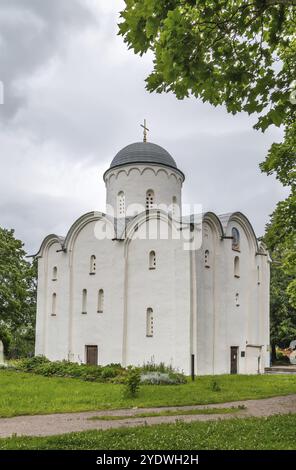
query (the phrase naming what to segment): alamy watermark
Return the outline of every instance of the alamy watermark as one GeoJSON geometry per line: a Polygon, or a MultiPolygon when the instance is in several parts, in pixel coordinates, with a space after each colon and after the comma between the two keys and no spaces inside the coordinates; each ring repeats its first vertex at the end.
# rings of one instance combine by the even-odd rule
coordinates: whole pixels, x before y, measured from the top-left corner
{"type": "Polygon", "coordinates": [[[171,206],[167,206],[163,204],[155,205],[147,210],[146,208],[138,204],[133,204],[127,207],[125,213],[116,217],[116,212],[112,206],[107,205],[107,215],[96,222],[94,230],[95,237],[99,240],[103,240],[107,239],[120,241],[128,239],[133,240],[180,240],[185,251],[198,250],[202,244],[202,226],[203,216],[201,204],[186,204],[182,205],[182,211],[177,205],[171,206]],[[190,214],[181,216],[182,213],[190,214]]]}

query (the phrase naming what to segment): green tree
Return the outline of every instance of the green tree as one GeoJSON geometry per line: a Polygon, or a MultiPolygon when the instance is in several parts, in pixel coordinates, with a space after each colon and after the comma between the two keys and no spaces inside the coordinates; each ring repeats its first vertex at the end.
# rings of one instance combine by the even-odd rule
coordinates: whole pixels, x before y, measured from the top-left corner
{"type": "Polygon", "coordinates": [[[224,104],[229,112],[234,113],[241,111],[263,113],[260,117],[257,126],[263,130],[272,123],[278,126],[290,115],[295,113],[295,107],[290,101],[291,84],[296,78],[296,0],[129,0],[125,0],[126,6],[121,13],[122,21],[119,25],[119,31],[130,48],[141,55],[149,50],[154,53],[154,69],[146,80],[148,91],[164,92],[173,92],[179,99],[192,95],[216,106],[224,104]]]}
{"type": "Polygon", "coordinates": [[[291,279],[290,277],[284,274],[280,266],[279,266],[274,263],[271,268],[270,299],[270,338],[272,349],[272,361],[275,361],[275,350],[276,346],[283,348],[285,348],[289,346],[290,341],[296,339],[296,310],[290,303],[286,288],[291,279]]]}
{"type": "Polygon", "coordinates": [[[19,350],[29,352],[28,349],[32,350],[32,345],[34,341],[34,333],[36,302],[36,267],[35,263],[31,264],[25,258],[25,253],[22,242],[14,237],[14,231],[0,228],[0,337],[2,335],[7,354],[11,348],[17,355],[19,350]],[[24,344],[28,341],[28,345],[24,344]]]}
{"type": "Polygon", "coordinates": [[[286,128],[284,141],[281,143],[274,143],[269,150],[266,160],[259,167],[268,174],[275,174],[277,179],[284,185],[291,188],[291,193],[285,200],[278,203],[276,208],[267,227],[265,241],[272,254],[275,265],[279,266],[285,280],[287,291],[291,303],[296,309],[296,151],[296,124],[295,122],[286,128]]]}
{"type": "Polygon", "coordinates": [[[125,398],[134,398],[138,395],[140,387],[141,379],[141,372],[140,368],[129,366],[128,368],[128,372],[125,381],[125,386],[123,394],[125,398]]]}
{"type": "Polygon", "coordinates": [[[274,173],[283,184],[291,187],[291,195],[284,201],[279,203],[272,217],[267,237],[277,241],[279,247],[274,249],[274,254],[281,253],[278,262],[282,263],[284,278],[288,283],[287,292],[292,303],[296,308],[296,226],[295,222],[296,194],[296,155],[295,151],[296,135],[296,0],[125,0],[126,5],[121,14],[122,21],[119,25],[119,31],[130,48],[141,55],[149,50],[154,54],[153,70],[146,80],[146,87],[151,92],[172,92],[180,99],[191,95],[213,105],[225,105],[228,112],[233,113],[244,111],[250,114],[254,113],[259,117],[254,127],[263,131],[270,125],[284,126],[285,136],[282,143],[274,143],[269,150],[266,160],[261,165],[261,170],[269,174],[274,173]]]}

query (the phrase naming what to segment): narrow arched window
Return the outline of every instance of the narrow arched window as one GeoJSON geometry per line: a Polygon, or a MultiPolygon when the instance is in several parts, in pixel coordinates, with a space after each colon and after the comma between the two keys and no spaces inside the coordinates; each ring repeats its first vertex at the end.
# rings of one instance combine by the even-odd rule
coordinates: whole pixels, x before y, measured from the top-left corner
{"type": "Polygon", "coordinates": [[[204,265],[207,269],[208,268],[210,267],[210,254],[209,250],[205,250],[204,255],[204,265]]]}
{"type": "Polygon", "coordinates": [[[90,258],[90,274],[92,275],[96,273],[96,256],[94,255],[93,254],[90,258]]]}
{"type": "Polygon", "coordinates": [[[261,281],[261,277],[260,268],[261,267],[257,266],[257,284],[260,285],[261,281]]]}
{"type": "Polygon", "coordinates": [[[148,210],[153,208],[154,204],[154,191],[150,189],[146,193],[146,209],[148,210]]]}
{"type": "Polygon", "coordinates": [[[120,191],[117,196],[117,215],[123,217],[121,216],[125,216],[125,195],[123,191],[120,191]]]}
{"type": "Polygon", "coordinates": [[[87,312],[87,289],[83,289],[82,294],[82,314],[86,314],[87,312]]]}
{"type": "Polygon", "coordinates": [[[52,295],[52,299],[51,314],[52,316],[56,316],[56,301],[57,297],[56,293],[53,293],[52,295]]]}
{"type": "Polygon", "coordinates": [[[57,267],[55,266],[53,267],[52,276],[52,280],[55,281],[57,280],[57,267]]]}
{"type": "Polygon", "coordinates": [[[146,336],[149,337],[153,337],[153,310],[152,308],[148,308],[146,312],[146,336]]]}
{"type": "Polygon", "coordinates": [[[238,256],[235,256],[234,261],[234,277],[239,278],[240,276],[240,260],[238,256]]]}
{"type": "Polygon", "coordinates": [[[234,227],[233,229],[232,227],[232,249],[238,251],[240,250],[240,235],[238,229],[234,227]]]}
{"type": "Polygon", "coordinates": [[[100,289],[98,293],[98,310],[97,308],[98,313],[103,313],[104,307],[104,290],[102,289],[100,289]]]}
{"type": "Polygon", "coordinates": [[[172,198],[172,215],[175,216],[176,216],[178,212],[177,202],[177,198],[178,197],[174,196],[172,198]]]}
{"type": "Polygon", "coordinates": [[[149,269],[151,270],[156,269],[156,255],[155,251],[150,251],[149,256],[149,269]]]}

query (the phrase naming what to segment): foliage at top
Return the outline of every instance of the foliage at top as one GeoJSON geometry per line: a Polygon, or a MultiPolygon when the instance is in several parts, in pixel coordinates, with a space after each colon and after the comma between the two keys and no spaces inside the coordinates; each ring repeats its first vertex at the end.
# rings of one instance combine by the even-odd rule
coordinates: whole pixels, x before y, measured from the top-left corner
{"type": "Polygon", "coordinates": [[[225,104],[228,112],[235,113],[245,111],[249,113],[262,113],[256,126],[264,130],[271,124],[280,125],[287,117],[295,114],[295,106],[290,102],[291,84],[296,78],[296,0],[129,0],[125,0],[126,5],[121,14],[122,21],[119,25],[119,31],[130,48],[141,55],[149,50],[154,54],[154,69],[146,80],[148,91],[165,92],[172,92],[180,99],[192,95],[215,106],[225,104]]]}

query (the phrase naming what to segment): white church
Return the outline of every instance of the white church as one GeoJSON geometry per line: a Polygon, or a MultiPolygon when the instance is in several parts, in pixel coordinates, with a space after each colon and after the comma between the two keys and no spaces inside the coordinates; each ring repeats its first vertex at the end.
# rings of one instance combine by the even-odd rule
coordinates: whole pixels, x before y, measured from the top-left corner
{"type": "Polygon", "coordinates": [[[217,215],[211,212],[189,216],[182,216],[182,188],[185,178],[172,156],[163,147],[146,141],[146,134],[144,129],[144,141],[131,144],[119,151],[104,174],[107,204],[106,213],[96,212],[87,213],[74,222],[65,237],[52,234],[45,238],[36,256],[38,260],[38,288],[36,338],[36,355],[44,355],[51,360],[68,360],[80,363],[99,364],[120,363],[124,366],[163,362],[188,374],[250,374],[263,373],[269,362],[269,257],[264,244],[258,241],[249,220],[240,212],[217,215]]]}

